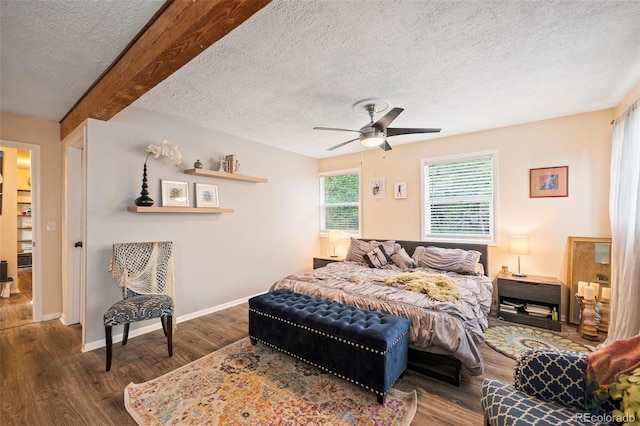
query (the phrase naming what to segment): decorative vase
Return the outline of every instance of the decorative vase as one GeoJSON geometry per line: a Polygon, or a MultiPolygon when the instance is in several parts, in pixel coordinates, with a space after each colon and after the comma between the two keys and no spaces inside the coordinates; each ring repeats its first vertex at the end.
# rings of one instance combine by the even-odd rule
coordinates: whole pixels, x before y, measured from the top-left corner
{"type": "Polygon", "coordinates": [[[145,161],[143,172],[142,189],[140,193],[140,197],[136,198],[135,203],[137,206],[148,207],[152,206],[155,202],[147,195],[149,194],[147,190],[148,187],[147,182],[147,166],[145,161]]]}
{"type": "Polygon", "coordinates": [[[203,164],[201,163],[199,159],[194,163],[194,168],[198,169],[202,169],[203,168],[203,164]]]}

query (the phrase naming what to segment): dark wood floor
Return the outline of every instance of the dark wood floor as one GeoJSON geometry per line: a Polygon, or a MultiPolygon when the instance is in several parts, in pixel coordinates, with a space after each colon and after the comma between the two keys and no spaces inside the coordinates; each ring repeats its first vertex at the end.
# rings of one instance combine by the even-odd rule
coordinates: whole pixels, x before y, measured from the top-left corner
{"type": "MultiPolygon", "coordinates": [[[[1,303],[0,318],[9,325],[0,330],[0,425],[136,425],[124,408],[123,389],[127,384],[144,382],[174,369],[247,336],[248,306],[244,304],[179,324],[179,329],[174,336],[174,357],[168,358],[166,351],[166,341],[161,330],[131,339],[126,346],[114,345],[112,371],[105,372],[105,353],[103,349],[81,354],[81,330],[79,326],[65,326],[57,320],[24,324],[16,316],[16,324],[11,325],[11,317],[19,315],[20,303],[1,303]]],[[[403,390],[417,389],[419,404],[413,425],[482,425],[483,421],[480,405],[480,387],[484,377],[496,378],[511,383],[514,361],[483,345],[481,350],[486,366],[484,376],[463,379],[459,388],[410,371],[394,386],[403,390]]],[[[582,343],[588,343],[576,336],[574,327],[566,325],[562,334],[582,343]]]]}
{"type": "Polygon", "coordinates": [[[21,292],[12,294],[9,298],[0,298],[0,330],[33,323],[31,299],[32,301],[32,272],[31,268],[26,268],[18,270],[18,287],[21,292]]]}

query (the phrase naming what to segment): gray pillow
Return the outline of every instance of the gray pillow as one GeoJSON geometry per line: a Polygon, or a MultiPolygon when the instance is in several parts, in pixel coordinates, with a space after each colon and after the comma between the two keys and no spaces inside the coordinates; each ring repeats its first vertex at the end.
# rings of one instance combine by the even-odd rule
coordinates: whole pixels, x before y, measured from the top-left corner
{"type": "Polygon", "coordinates": [[[394,253],[395,241],[387,241],[383,242],[375,241],[365,241],[352,237],[350,243],[345,259],[347,261],[357,262],[363,264],[367,264],[364,259],[364,256],[380,245],[382,245],[386,254],[390,256],[394,253]]]}
{"type": "Polygon", "coordinates": [[[419,266],[450,272],[456,272],[462,274],[476,274],[476,265],[480,259],[481,253],[475,250],[449,249],[431,246],[425,247],[419,246],[414,250],[413,258],[419,266]]]}
{"type": "Polygon", "coordinates": [[[411,269],[416,267],[416,262],[411,258],[403,247],[396,243],[395,246],[395,252],[391,256],[393,263],[397,266],[404,269],[411,269]]]}

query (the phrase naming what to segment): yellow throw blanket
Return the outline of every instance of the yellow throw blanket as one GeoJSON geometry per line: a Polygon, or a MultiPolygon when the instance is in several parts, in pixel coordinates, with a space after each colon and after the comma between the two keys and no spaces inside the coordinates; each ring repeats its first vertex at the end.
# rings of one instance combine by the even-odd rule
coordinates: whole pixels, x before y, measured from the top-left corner
{"type": "Polygon", "coordinates": [[[384,283],[389,284],[396,283],[406,285],[413,291],[423,293],[436,300],[441,301],[451,301],[459,299],[460,293],[459,286],[453,279],[446,275],[442,274],[429,274],[419,271],[415,272],[406,273],[386,278],[384,283]]]}

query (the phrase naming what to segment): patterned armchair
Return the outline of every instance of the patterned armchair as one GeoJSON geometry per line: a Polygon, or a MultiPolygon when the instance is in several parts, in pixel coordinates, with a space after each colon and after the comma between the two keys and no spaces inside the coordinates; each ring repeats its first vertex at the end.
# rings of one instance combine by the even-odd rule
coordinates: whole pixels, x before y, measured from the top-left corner
{"type": "Polygon", "coordinates": [[[106,343],[106,371],[110,371],[112,356],[112,326],[119,325],[124,325],[122,345],[126,345],[128,339],[129,327],[131,322],[160,318],[165,336],[167,337],[168,353],[172,356],[172,340],[174,307],[173,298],[173,242],[164,242],[125,243],[113,245],[112,256],[109,269],[123,291],[123,299],[111,306],[104,314],[104,320],[106,343]]]}
{"type": "Polygon", "coordinates": [[[487,425],[496,426],[502,425],[519,426],[542,425],[554,426],[571,425],[600,424],[610,416],[606,416],[614,407],[607,400],[603,406],[603,413],[597,416],[588,414],[585,410],[585,383],[586,359],[585,354],[547,349],[532,349],[523,353],[517,361],[514,371],[514,385],[508,385],[492,379],[484,379],[481,392],[481,402],[487,425]]]}

